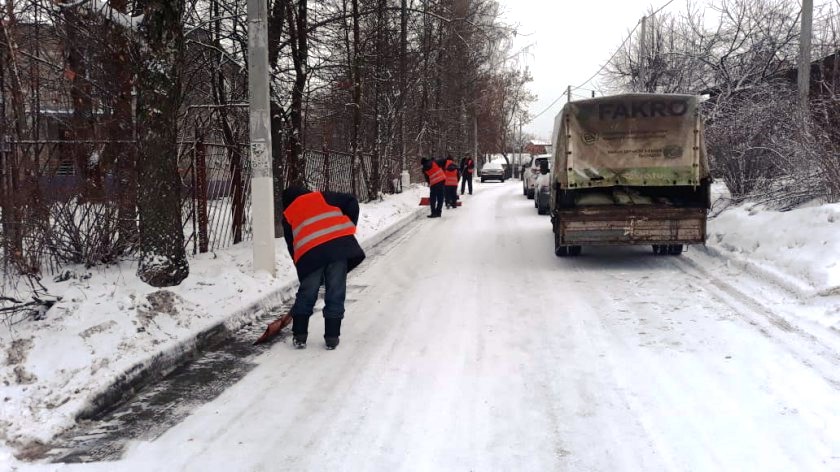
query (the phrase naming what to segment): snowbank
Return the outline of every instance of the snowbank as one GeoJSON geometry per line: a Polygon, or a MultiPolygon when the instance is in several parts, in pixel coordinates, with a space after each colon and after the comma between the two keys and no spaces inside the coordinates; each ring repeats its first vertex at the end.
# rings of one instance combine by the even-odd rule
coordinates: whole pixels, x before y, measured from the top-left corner
{"type": "Polygon", "coordinates": [[[725,255],[747,262],[783,281],[803,295],[823,295],[840,294],[840,204],[835,204],[804,208],[783,212],[762,209],[747,204],[725,211],[709,222],[708,229],[709,236],[708,245],[725,255]]]}
{"type": "MultiPolygon", "coordinates": [[[[0,444],[17,447],[48,440],[74,423],[74,417],[91,407],[91,400],[133,369],[157,360],[163,352],[176,357],[199,333],[257,307],[272,308],[295,285],[296,277],[284,241],[277,239],[276,278],[253,273],[251,267],[251,247],[249,243],[221,251],[195,256],[190,263],[190,275],[180,286],[157,290],[143,283],[136,277],[134,264],[127,263],[105,268],[71,268],[59,277],[45,282],[50,292],[63,298],[40,321],[27,321],[11,326],[0,326],[0,380],[2,387],[0,398],[0,444]]],[[[383,201],[362,205],[357,235],[364,246],[374,244],[395,222],[417,213],[419,198],[429,190],[416,186],[399,195],[389,196],[383,201]]],[[[8,457],[0,445],[0,458],[8,457]]]]}

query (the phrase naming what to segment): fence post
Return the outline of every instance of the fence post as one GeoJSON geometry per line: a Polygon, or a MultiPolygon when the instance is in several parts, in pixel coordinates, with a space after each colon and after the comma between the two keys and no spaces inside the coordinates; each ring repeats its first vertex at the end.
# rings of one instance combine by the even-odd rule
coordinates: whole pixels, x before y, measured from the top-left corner
{"type": "Polygon", "coordinates": [[[350,174],[351,186],[351,191],[354,196],[358,198],[357,186],[356,169],[356,153],[352,153],[351,156],[350,174]]]}
{"type": "Polygon", "coordinates": [[[324,183],[324,191],[330,191],[330,169],[329,162],[330,156],[329,151],[325,146],[323,150],[324,183]]]}
{"type": "Polygon", "coordinates": [[[198,240],[199,252],[204,253],[208,252],[209,241],[208,232],[208,213],[207,209],[208,203],[208,188],[206,162],[206,147],[202,138],[197,137],[195,144],[195,168],[196,182],[195,191],[197,200],[198,240]]]}

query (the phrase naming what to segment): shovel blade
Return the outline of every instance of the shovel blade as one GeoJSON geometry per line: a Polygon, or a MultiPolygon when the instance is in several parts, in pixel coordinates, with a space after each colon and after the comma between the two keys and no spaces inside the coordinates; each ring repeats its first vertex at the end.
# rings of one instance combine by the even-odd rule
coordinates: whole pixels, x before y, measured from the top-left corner
{"type": "Polygon", "coordinates": [[[266,331],[255,341],[254,345],[260,344],[266,342],[280,333],[282,329],[289,325],[292,321],[292,317],[290,313],[287,314],[276,320],[270,323],[267,327],[266,331]]]}

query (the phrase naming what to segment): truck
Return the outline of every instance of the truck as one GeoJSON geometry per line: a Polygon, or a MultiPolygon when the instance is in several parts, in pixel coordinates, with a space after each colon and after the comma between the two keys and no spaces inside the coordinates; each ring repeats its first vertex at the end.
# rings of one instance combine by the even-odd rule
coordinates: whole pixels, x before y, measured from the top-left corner
{"type": "Polygon", "coordinates": [[[552,139],[554,159],[550,203],[550,211],[555,243],[555,254],[560,257],[581,255],[583,246],[650,245],[656,255],[681,255],[685,245],[705,244],[707,218],[710,205],[710,177],[704,137],[704,125],[699,112],[700,98],[692,95],[668,94],[622,94],[568,102],[555,119],[552,139]]]}

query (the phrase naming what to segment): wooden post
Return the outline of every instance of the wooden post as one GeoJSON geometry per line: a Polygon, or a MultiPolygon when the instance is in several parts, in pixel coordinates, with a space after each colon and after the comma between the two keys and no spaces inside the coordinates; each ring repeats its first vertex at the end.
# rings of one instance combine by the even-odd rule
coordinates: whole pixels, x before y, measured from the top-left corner
{"type": "Polygon", "coordinates": [[[202,138],[197,137],[195,145],[195,174],[196,178],[195,191],[197,206],[198,234],[198,249],[200,253],[204,253],[208,252],[209,241],[208,230],[208,187],[206,169],[206,146],[202,138]]]}
{"type": "Polygon", "coordinates": [[[799,64],[798,75],[798,84],[800,104],[803,111],[808,111],[810,79],[811,49],[812,30],[813,8],[813,0],[803,0],[802,2],[799,64]]]}

